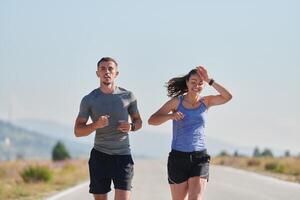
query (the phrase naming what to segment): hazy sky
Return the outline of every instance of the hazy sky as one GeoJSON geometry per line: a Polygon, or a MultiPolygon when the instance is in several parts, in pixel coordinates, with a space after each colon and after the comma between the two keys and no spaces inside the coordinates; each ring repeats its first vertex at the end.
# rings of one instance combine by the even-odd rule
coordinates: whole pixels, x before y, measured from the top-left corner
{"type": "MultiPolygon", "coordinates": [[[[266,1],[262,0],[242,1],[195,1],[129,1],[82,1],[0,0],[0,119],[6,120],[33,119],[49,120],[72,126],[77,114],[81,98],[99,85],[95,72],[97,61],[104,56],[114,57],[119,63],[120,75],[117,80],[118,85],[133,91],[138,100],[138,104],[144,123],[144,130],[170,134],[171,123],[158,127],[149,127],[146,122],[149,116],[167,100],[165,82],[174,76],[185,74],[200,63],[206,66],[210,76],[230,90],[234,97],[232,101],[224,106],[210,108],[206,133],[215,138],[231,143],[252,147],[256,146],[283,149],[289,149],[293,152],[300,152],[300,108],[299,104],[300,100],[300,58],[300,5],[299,1],[266,1]]],[[[216,93],[207,86],[205,94],[216,93]]]]}

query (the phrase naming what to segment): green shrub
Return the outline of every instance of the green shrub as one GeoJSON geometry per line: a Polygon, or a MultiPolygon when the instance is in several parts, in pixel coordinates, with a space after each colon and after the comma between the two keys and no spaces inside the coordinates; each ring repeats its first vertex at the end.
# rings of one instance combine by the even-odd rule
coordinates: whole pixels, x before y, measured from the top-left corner
{"type": "Polygon", "coordinates": [[[285,170],[284,166],[280,164],[277,162],[272,162],[270,163],[266,163],[265,168],[266,170],[271,171],[277,173],[283,173],[285,170]]]}
{"type": "Polygon", "coordinates": [[[4,178],[6,174],[6,171],[2,168],[0,166],[0,180],[3,176],[4,178]]]}
{"type": "Polygon", "coordinates": [[[219,156],[229,156],[229,154],[226,150],[222,150],[219,154],[219,156]]]}
{"type": "Polygon", "coordinates": [[[52,172],[48,167],[44,166],[29,166],[22,171],[20,175],[24,181],[25,182],[47,182],[51,180],[53,172],[52,174],[52,172]]]}
{"type": "Polygon", "coordinates": [[[256,159],[251,159],[247,161],[247,166],[251,166],[249,167],[254,166],[259,166],[261,164],[260,160],[256,159]]]}
{"type": "Polygon", "coordinates": [[[299,176],[300,174],[300,172],[298,171],[293,171],[291,174],[295,176],[299,176]]]}
{"type": "Polygon", "coordinates": [[[64,160],[70,158],[70,155],[66,148],[62,142],[57,142],[57,143],[54,147],[52,151],[52,157],[53,161],[57,161],[64,160]]]}
{"type": "Polygon", "coordinates": [[[266,157],[273,157],[273,154],[271,150],[267,148],[261,153],[261,156],[266,157]]]}
{"type": "Polygon", "coordinates": [[[276,167],[278,164],[274,162],[270,163],[266,163],[265,165],[265,169],[271,171],[273,171],[276,167]]]}
{"type": "Polygon", "coordinates": [[[221,165],[225,165],[225,161],[223,160],[221,160],[219,164],[221,165]]]}

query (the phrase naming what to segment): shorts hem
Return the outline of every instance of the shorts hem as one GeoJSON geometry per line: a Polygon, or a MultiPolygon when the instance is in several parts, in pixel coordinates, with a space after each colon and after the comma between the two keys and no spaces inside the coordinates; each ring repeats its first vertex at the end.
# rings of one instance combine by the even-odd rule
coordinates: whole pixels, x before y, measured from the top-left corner
{"type": "Polygon", "coordinates": [[[206,179],[208,183],[209,179],[209,176],[207,175],[199,175],[195,176],[192,176],[188,178],[198,177],[202,179],[206,179]]]}
{"type": "Polygon", "coordinates": [[[97,195],[98,194],[106,194],[110,192],[111,190],[112,189],[108,189],[110,190],[100,191],[89,190],[89,193],[97,195]]]}
{"type": "Polygon", "coordinates": [[[175,184],[180,184],[184,182],[188,181],[188,179],[184,180],[183,180],[176,182],[169,178],[168,177],[168,182],[170,185],[175,184]]]}
{"type": "Polygon", "coordinates": [[[114,187],[114,189],[122,190],[127,191],[131,191],[132,189],[133,188],[129,188],[119,187],[114,187]]]}

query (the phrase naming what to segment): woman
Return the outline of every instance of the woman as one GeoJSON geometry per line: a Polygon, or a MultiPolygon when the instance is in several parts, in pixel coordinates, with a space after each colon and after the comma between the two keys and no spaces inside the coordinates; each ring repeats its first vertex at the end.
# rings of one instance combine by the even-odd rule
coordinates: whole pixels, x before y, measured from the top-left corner
{"type": "Polygon", "coordinates": [[[173,130],[172,149],[168,158],[168,181],[170,185],[172,200],[186,200],[188,196],[188,200],[202,200],[209,174],[209,163],[210,157],[207,153],[206,149],[204,129],[205,125],[207,110],[212,106],[224,104],[230,100],[232,96],[225,88],[209,77],[207,71],[202,65],[190,71],[186,76],[172,78],[167,84],[168,96],[173,98],[168,101],[156,112],[149,118],[148,123],[151,125],[159,125],[169,120],[173,120],[173,130]],[[200,96],[206,82],[219,93],[218,95],[200,96]]]}

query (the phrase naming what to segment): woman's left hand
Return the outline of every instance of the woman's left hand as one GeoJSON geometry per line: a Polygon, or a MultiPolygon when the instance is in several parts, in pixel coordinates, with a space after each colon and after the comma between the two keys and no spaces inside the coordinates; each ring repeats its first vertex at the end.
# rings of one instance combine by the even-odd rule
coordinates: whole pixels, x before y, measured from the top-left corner
{"type": "Polygon", "coordinates": [[[205,66],[201,65],[197,67],[196,67],[198,75],[199,75],[203,80],[204,81],[208,83],[210,79],[209,78],[207,71],[204,67],[205,66]]]}

